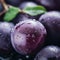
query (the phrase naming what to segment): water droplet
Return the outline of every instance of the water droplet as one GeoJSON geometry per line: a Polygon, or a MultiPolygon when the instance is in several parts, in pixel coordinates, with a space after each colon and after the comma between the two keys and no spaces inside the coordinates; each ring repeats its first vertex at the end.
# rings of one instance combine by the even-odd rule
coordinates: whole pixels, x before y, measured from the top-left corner
{"type": "Polygon", "coordinates": [[[57,22],[53,21],[53,24],[57,22]]]}
{"type": "Polygon", "coordinates": [[[28,34],[27,37],[30,37],[30,34],[28,34]]]}
{"type": "Polygon", "coordinates": [[[28,54],[26,57],[27,58],[29,58],[28,54]]]}
{"type": "Polygon", "coordinates": [[[35,33],[37,32],[36,30],[35,33]]]}
{"type": "Polygon", "coordinates": [[[32,41],[35,42],[35,40],[32,41]]]}
{"type": "Polygon", "coordinates": [[[21,60],[23,59],[19,59],[17,60],[21,60]]]}
{"type": "Polygon", "coordinates": [[[21,33],[16,32],[15,37],[14,35],[15,43],[18,45],[25,45],[26,43],[26,36],[23,34],[19,34],[21,33]]]}
{"type": "Polygon", "coordinates": [[[36,19],[33,19],[33,21],[36,21],[36,19]]]}
{"type": "Polygon", "coordinates": [[[36,35],[32,34],[32,38],[36,37],[34,36],[36,35]]]}

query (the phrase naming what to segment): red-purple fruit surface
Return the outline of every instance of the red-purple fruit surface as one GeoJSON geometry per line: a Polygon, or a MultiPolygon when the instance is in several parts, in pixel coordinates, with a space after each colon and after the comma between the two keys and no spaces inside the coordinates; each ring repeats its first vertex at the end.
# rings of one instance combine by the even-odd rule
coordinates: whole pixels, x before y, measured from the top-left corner
{"type": "Polygon", "coordinates": [[[14,48],[17,52],[24,55],[29,54],[36,51],[38,46],[41,47],[39,46],[43,45],[44,40],[47,33],[46,34],[46,30],[43,25],[39,22],[37,21],[28,20],[20,22],[14,27],[14,29],[12,30],[11,37],[11,41],[14,48]]]}

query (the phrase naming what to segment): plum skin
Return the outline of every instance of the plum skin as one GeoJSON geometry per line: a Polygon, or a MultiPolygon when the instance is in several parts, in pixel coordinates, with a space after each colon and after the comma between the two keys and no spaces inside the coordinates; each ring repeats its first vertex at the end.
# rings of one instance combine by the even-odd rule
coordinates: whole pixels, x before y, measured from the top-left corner
{"type": "Polygon", "coordinates": [[[34,60],[59,60],[60,56],[60,48],[56,46],[50,45],[52,46],[47,46],[40,51],[36,56],[34,60]]]}
{"type": "Polygon", "coordinates": [[[47,44],[49,44],[60,45],[60,39],[59,41],[60,37],[60,12],[54,11],[50,11],[52,12],[48,12],[42,15],[39,19],[39,20],[45,27],[47,31],[47,44]]]}
{"type": "Polygon", "coordinates": [[[39,46],[40,47],[43,43],[47,33],[45,28],[44,27],[40,22],[36,21],[31,21],[33,20],[29,21],[31,20],[25,20],[27,21],[23,21],[17,24],[12,31],[11,36],[11,42],[13,47],[16,51],[17,52],[24,55],[29,54],[33,52],[34,52],[35,49],[39,46]]]}
{"type": "Polygon", "coordinates": [[[14,26],[14,24],[6,22],[0,22],[0,55],[5,56],[6,56],[10,54],[12,50],[11,45],[11,40],[10,36],[11,34],[11,30],[14,26]]]}
{"type": "Polygon", "coordinates": [[[29,15],[24,13],[21,13],[17,15],[11,22],[13,22],[15,25],[21,21],[29,19],[31,17],[29,15]]]}
{"type": "Polygon", "coordinates": [[[14,6],[19,6],[19,4],[23,1],[21,0],[5,0],[6,3],[14,6]]]}
{"type": "Polygon", "coordinates": [[[17,15],[11,22],[13,22],[15,24],[19,23],[19,22],[24,20],[33,19],[34,20],[35,18],[38,22],[40,16],[43,14],[35,15],[37,16],[32,16],[28,14],[24,13],[21,13],[17,15]]]}
{"type": "Polygon", "coordinates": [[[46,9],[50,11],[51,10],[60,10],[59,6],[60,8],[60,0],[35,0],[37,3],[41,5],[46,7],[46,9]]]}
{"type": "Polygon", "coordinates": [[[32,16],[25,13],[21,13],[17,15],[11,22],[13,22],[15,25],[21,21],[28,20],[32,19],[32,20],[36,19],[38,21],[40,16],[43,14],[41,14],[36,16],[32,16]]]}
{"type": "Polygon", "coordinates": [[[24,2],[20,4],[19,8],[23,9],[27,7],[32,7],[37,6],[37,4],[33,2],[29,1],[25,2],[24,2]]]}

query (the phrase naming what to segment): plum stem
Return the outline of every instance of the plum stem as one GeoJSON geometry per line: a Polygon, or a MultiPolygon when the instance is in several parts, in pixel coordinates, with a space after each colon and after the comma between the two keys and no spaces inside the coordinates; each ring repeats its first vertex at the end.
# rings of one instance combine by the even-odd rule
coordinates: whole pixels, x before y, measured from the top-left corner
{"type": "Polygon", "coordinates": [[[4,0],[0,0],[1,4],[3,5],[4,9],[0,14],[0,16],[3,15],[7,10],[8,12],[8,6],[5,2],[4,0]]]}
{"type": "Polygon", "coordinates": [[[5,10],[8,11],[8,6],[5,2],[4,0],[1,0],[1,2],[5,10]]]}
{"type": "MultiPolygon", "coordinates": [[[[19,8],[19,13],[26,13],[24,11],[19,8]]],[[[12,5],[7,5],[10,7],[8,8],[12,7],[12,5]]]]}
{"type": "MultiPolygon", "coordinates": [[[[0,11],[0,16],[7,12],[11,6],[12,5],[7,5],[4,0],[0,0],[1,4],[3,5],[4,9],[1,13],[0,11]]],[[[25,13],[23,10],[19,9],[20,14],[21,13],[25,13]]]]}
{"type": "Polygon", "coordinates": [[[6,11],[5,9],[4,11],[0,13],[0,16],[4,14],[6,11]]]}

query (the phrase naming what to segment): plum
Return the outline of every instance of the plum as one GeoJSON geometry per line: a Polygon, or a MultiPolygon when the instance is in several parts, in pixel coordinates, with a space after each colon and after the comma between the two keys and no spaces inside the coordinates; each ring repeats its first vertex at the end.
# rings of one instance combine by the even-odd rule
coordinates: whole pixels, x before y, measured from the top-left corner
{"type": "Polygon", "coordinates": [[[11,33],[11,29],[15,26],[11,23],[5,22],[0,22],[0,55],[7,56],[9,53],[10,55],[11,49],[11,39],[10,37],[11,33]]]}
{"type": "MultiPolygon", "coordinates": [[[[38,5],[34,2],[30,1],[24,1],[26,2],[22,2],[19,6],[19,8],[23,9],[27,7],[33,7],[38,5]]],[[[32,16],[25,13],[24,16],[25,16],[31,19],[36,19],[37,21],[42,14],[39,14],[35,16],[32,16]]],[[[20,15],[21,15],[21,14],[20,13],[20,15]]],[[[24,17],[23,16],[23,18],[24,18],[24,17]]]]}
{"type": "Polygon", "coordinates": [[[60,8],[60,0],[34,0],[39,4],[44,6],[48,9],[46,10],[60,10],[59,6],[60,8]]]}
{"type": "Polygon", "coordinates": [[[7,4],[9,4],[15,6],[19,6],[19,4],[23,1],[21,0],[5,0],[7,4]]]}
{"type": "Polygon", "coordinates": [[[49,12],[48,12],[42,15],[39,19],[39,20],[45,27],[47,31],[47,42],[46,40],[47,44],[51,44],[58,45],[59,47],[60,43],[60,12],[56,11],[51,11],[49,12]]]}
{"type": "Polygon", "coordinates": [[[60,59],[60,48],[56,46],[48,46],[44,48],[36,55],[36,56],[34,60],[60,60],[59,57],[60,59]]]}
{"type": "Polygon", "coordinates": [[[34,20],[35,18],[38,22],[39,17],[43,14],[39,14],[35,16],[32,16],[28,14],[24,13],[20,13],[10,22],[13,22],[15,24],[19,23],[21,21],[25,20],[30,19],[34,20]]]}
{"type": "MultiPolygon", "coordinates": [[[[26,13],[20,12],[22,13],[20,13],[11,21],[15,24],[16,24],[21,21],[28,19],[37,19],[38,21],[38,17],[39,18],[41,14],[35,15],[37,16],[32,16],[26,13]]],[[[27,7],[29,7],[37,6],[37,4],[33,2],[29,1],[27,1],[22,3],[21,3],[19,7],[19,8],[23,9],[27,7]],[[31,5],[32,5],[33,6],[31,6],[31,5]]]]}
{"type": "Polygon", "coordinates": [[[25,22],[25,20],[20,22],[17,24],[16,25],[12,30],[11,35],[11,41],[12,45],[16,52],[18,52],[20,54],[24,55],[36,53],[35,52],[37,49],[38,51],[37,47],[41,47],[42,46],[44,41],[45,41],[45,38],[47,33],[45,27],[38,21],[37,21],[30,19],[31,20],[26,20],[25,22]]]}
{"type": "Polygon", "coordinates": [[[33,2],[29,1],[25,1],[27,2],[22,2],[19,7],[19,8],[23,9],[27,7],[32,7],[37,6],[37,4],[33,2]]]}
{"type": "Polygon", "coordinates": [[[33,19],[32,20],[36,19],[37,21],[42,14],[36,16],[32,16],[28,14],[24,13],[20,13],[10,22],[13,22],[15,24],[19,23],[21,21],[33,19]]]}
{"type": "Polygon", "coordinates": [[[24,13],[20,13],[10,22],[13,22],[15,24],[19,23],[21,21],[26,20],[30,18],[30,15],[24,13]]]}

